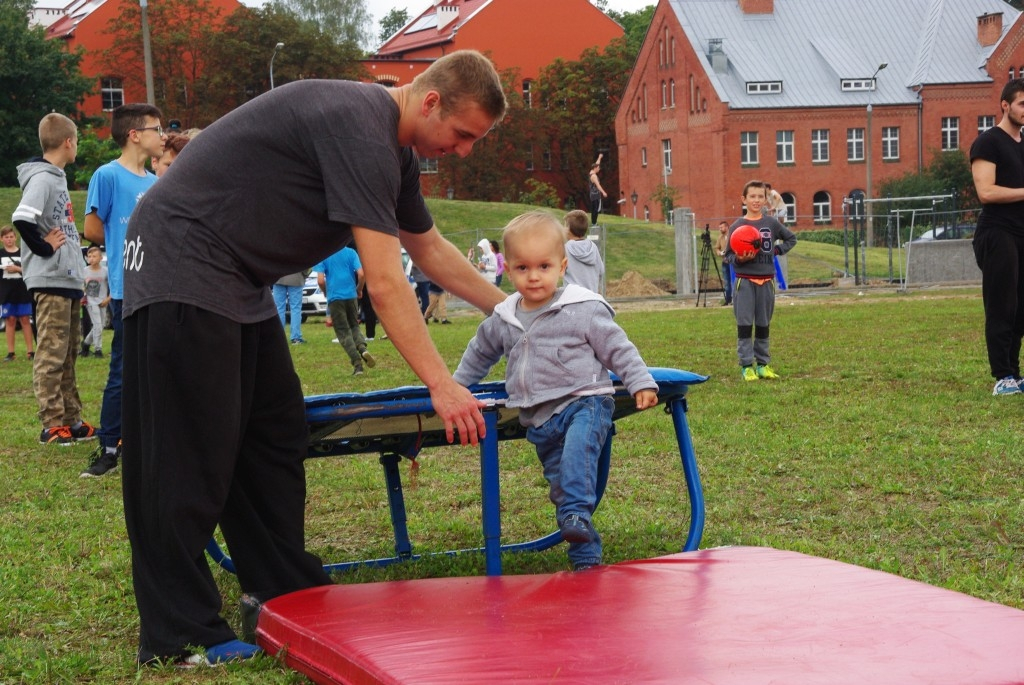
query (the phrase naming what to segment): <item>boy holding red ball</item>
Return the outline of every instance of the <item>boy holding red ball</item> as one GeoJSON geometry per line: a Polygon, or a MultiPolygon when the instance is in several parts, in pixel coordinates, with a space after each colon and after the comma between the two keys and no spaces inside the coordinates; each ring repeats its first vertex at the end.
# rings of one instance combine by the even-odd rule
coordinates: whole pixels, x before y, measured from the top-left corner
{"type": "Polygon", "coordinates": [[[738,340],[737,349],[743,381],[779,378],[770,365],[769,328],[774,309],[775,295],[774,278],[775,274],[774,257],[789,252],[797,242],[796,235],[775,218],[762,213],[766,200],[766,184],[762,181],[752,180],[745,185],[742,198],[746,208],[744,217],[734,222],[730,227],[728,246],[722,261],[732,266],[736,279],[733,301],[738,340]]]}

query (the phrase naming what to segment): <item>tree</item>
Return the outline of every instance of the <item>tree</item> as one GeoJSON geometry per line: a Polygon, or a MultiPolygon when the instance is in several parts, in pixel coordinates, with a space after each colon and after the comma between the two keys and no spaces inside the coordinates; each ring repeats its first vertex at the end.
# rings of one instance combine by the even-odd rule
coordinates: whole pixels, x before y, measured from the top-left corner
{"type": "Polygon", "coordinates": [[[381,45],[384,43],[408,23],[409,19],[408,11],[405,9],[392,8],[379,22],[378,44],[381,45]]]}
{"type": "Polygon", "coordinates": [[[587,193],[589,168],[600,152],[605,154],[602,163],[602,180],[613,207],[618,194],[618,160],[614,154],[614,119],[635,58],[625,38],[617,38],[608,44],[603,52],[596,48],[587,48],[578,61],[570,62],[558,59],[543,69],[535,87],[540,107],[533,110],[541,114],[541,121],[532,134],[536,143],[557,149],[565,187],[576,197],[584,197],[587,193]]]}
{"type": "Polygon", "coordinates": [[[333,42],[340,44],[349,43],[363,46],[369,48],[372,41],[371,17],[362,0],[274,0],[273,5],[279,9],[289,11],[301,20],[309,23],[316,27],[333,42]]]}
{"type": "Polygon", "coordinates": [[[532,120],[531,111],[524,107],[522,98],[517,92],[515,86],[519,79],[517,69],[501,70],[500,75],[508,105],[508,110],[502,122],[490,133],[475,144],[470,155],[461,159],[454,155],[445,156],[438,163],[438,176],[442,188],[453,188],[455,198],[464,199],[516,202],[527,189],[525,185],[527,174],[523,165],[515,162],[520,159],[520,152],[526,145],[526,133],[532,120]]]}
{"type": "MultiPolygon", "coordinates": [[[[936,152],[928,166],[922,173],[911,172],[896,178],[887,180],[879,184],[879,198],[892,197],[917,197],[955,193],[955,204],[958,209],[970,209],[980,207],[973,181],[969,162],[966,154],[963,150],[936,152]]],[[[908,209],[920,206],[920,203],[894,202],[892,208],[908,209]]]]}
{"type": "MultiPolygon", "coordinates": [[[[205,89],[207,65],[213,55],[221,26],[226,18],[221,11],[205,0],[163,0],[148,5],[148,16],[151,29],[151,55],[155,103],[167,116],[180,119],[186,127],[205,126],[223,113],[212,106],[210,95],[205,89]]],[[[102,59],[103,67],[111,73],[120,73],[139,84],[145,80],[139,3],[128,0],[109,0],[120,2],[119,12],[109,23],[104,31],[112,37],[110,47],[102,59]]]]}
{"type": "Polygon", "coordinates": [[[655,8],[653,4],[633,12],[620,12],[613,10],[606,11],[607,15],[623,27],[628,47],[634,58],[638,55],[649,27],[652,21],[655,8]]]}
{"type": "Polygon", "coordinates": [[[308,78],[325,78],[359,80],[366,72],[358,60],[363,56],[359,46],[352,42],[337,42],[322,32],[316,25],[299,19],[290,11],[274,4],[257,8],[242,8],[232,14],[225,23],[210,63],[208,92],[217,104],[218,110],[223,113],[269,90],[269,60],[278,41],[285,44],[275,57],[274,68],[275,85],[308,78]]]}
{"type": "Polygon", "coordinates": [[[38,122],[47,113],[58,112],[77,120],[81,118],[78,107],[89,92],[92,81],[83,77],[79,69],[81,53],[68,53],[61,42],[46,40],[43,27],[30,27],[28,17],[33,4],[31,0],[3,0],[0,4],[0,94],[0,131],[0,186],[17,186],[16,165],[41,152],[38,139],[38,122]]]}

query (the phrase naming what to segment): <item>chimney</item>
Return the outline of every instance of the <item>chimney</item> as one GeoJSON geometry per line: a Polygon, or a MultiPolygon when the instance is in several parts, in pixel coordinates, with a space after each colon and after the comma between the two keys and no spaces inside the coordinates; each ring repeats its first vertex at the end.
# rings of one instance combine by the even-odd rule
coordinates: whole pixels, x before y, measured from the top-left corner
{"type": "Polygon", "coordinates": [[[719,38],[714,38],[709,40],[709,51],[708,55],[713,71],[717,74],[724,74],[728,72],[728,58],[723,48],[723,39],[719,38]]]}
{"type": "Polygon", "coordinates": [[[739,5],[740,9],[743,14],[773,14],[774,10],[774,0],[739,0],[739,5]]]}
{"type": "Polygon", "coordinates": [[[983,47],[987,47],[996,44],[1001,36],[1003,15],[1000,11],[996,13],[986,14],[982,15],[977,18],[977,37],[979,45],[983,47]]]}
{"type": "Polygon", "coordinates": [[[450,24],[458,19],[459,13],[458,6],[453,3],[442,3],[436,7],[437,23],[437,30],[442,31],[450,24]]]}

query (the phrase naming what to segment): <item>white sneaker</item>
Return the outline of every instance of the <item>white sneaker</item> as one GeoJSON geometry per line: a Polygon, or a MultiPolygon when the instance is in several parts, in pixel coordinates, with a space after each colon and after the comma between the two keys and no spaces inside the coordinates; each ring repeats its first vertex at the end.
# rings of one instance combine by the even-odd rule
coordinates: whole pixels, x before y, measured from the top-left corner
{"type": "Polygon", "coordinates": [[[330,342],[335,343],[339,343],[339,339],[337,338],[335,338],[330,342]]]}
{"type": "Polygon", "coordinates": [[[1011,376],[1008,376],[997,381],[993,389],[992,393],[994,396],[1018,394],[1022,392],[1020,387],[1015,378],[1011,376]]]}

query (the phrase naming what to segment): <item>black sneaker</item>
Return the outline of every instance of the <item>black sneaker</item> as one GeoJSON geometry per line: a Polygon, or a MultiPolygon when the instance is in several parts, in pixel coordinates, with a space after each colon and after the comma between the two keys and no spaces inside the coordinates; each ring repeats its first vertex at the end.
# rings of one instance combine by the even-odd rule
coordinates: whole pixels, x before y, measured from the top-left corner
{"type": "Polygon", "coordinates": [[[563,520],[559,526],[563,540],[572,543],[588,543],[594,541],[594,532],[590,523],[577,514],[570,514],[563,520]]]}
{"type": "Polygon", "coordinates": [[[69,426],[58,426],[44,429],[41,433],[39,443],[45,445],[50,445],[54,444],[62,446],[68,446],[74,444],[75,440],[72,434],[69,426]]]}
{"type": "Polygon", "coordinates": [[[90,356],[90,352],[88,348],[83,348],[80,352],[78,356],[80,358],[86,358],[90,356]]]}
{"type": "Polygon", "coordinates": [[[100,444],[91,456],[90,463],[88,467],[80,473],[80,478],[87,478],[100,477],[115,469],[118,464],[118,460],[120,456],[120,444],[114,453],[107,452],[104,446],[100,444]]]}
{"type": "Polygon", "coordinates": [[[80,426],[76,427],[70,425],[69,430],[74,440],[78,442],[91,440],[96,438],[97,436],[95,428],[83,420],[80,426]]]}
{"type": "Polygon", "coordinates": [[[14,361],[16,357],[15,353],[12,352],[7,354],[5,358],[4,357],[3,362],[12,362],[14,361]]]}
{"type": "Polygon", "coordinates": [[[103,358],[104,356],[102,350],[98,349],[92,353],[92,357],[93,356],[97,358],[103,358]]]}

